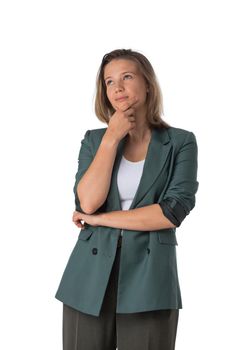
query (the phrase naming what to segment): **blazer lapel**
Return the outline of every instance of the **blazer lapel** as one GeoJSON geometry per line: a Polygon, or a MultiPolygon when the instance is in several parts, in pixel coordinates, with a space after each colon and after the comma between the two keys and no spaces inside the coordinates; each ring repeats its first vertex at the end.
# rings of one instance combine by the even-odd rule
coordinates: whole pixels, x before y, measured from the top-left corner
{"type": "MultiPolygon", "coordinates": [[[[149,143],[145,160],[142,175],[138,187],[133,200],[129,209],[135,208],[140,201],[145,195],[152,185],[156,180],[161,172],[169,154],[171,147],[170,138],[166,129],[161,129],[153,128],[150,143],[149,143]]],[[[114,206],[114,210],[121,210],[121,206],[119,193],[117,183],[117,175],[124,149],[126,139],[126,135],[118,144],[117,152],[113,169],[112,176],[112,182],[111,189],[109,193],[109,201],[113,200],[114,206]]]]}

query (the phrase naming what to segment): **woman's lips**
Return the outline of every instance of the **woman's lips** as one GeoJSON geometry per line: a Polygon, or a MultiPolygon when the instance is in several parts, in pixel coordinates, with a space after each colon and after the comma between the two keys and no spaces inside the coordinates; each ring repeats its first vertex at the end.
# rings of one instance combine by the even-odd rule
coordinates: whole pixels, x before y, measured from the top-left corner
{"type": "Polygon", "coordinates": [[[127,96],[125,97],[117,98],[116,101],[121,101],[127,99],[128,97],[127,96]]]}

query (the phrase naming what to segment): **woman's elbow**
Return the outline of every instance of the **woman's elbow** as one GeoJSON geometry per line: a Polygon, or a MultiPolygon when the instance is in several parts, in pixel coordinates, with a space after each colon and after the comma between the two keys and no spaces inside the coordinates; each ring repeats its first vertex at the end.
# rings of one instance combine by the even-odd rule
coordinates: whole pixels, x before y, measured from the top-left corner
{"type": "Polygon", "coordinates": [[[83,212],[88,215],[92,215],[91,214],[95,213],[96,209],[91,206],[90,207],[90,203],[85,203],[84,201],[80,200],[80,207],[81,207],[83,212]]]}

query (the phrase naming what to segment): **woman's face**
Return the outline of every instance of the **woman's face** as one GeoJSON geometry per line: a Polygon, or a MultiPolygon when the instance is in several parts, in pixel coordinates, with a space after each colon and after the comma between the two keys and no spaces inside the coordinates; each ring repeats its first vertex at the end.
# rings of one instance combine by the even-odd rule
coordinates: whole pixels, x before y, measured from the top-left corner
{"type": "Polygon", "coordinates": [[[138,97],[138,102],[134,106],[136,110],[143,109],[145,108],[145,103],[147,95],[147,88],[144,77],[139,70],[136,63],[130,60],[124,59],[114,59],[106,65],[104,69],[104,80],[106,88],[106,93],[109,100],[114,109],[116,110],[116,106],[120,108],[122,101],[129,100],[129,101],[134,97],[138,97]],[[118,99],[122,97],[124,99],[118,99]]]}

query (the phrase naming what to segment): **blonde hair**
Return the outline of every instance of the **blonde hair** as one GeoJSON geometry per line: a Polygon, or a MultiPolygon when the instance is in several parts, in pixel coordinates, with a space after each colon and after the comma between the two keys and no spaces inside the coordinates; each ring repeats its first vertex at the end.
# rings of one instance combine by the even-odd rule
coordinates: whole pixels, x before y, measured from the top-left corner
{"type": "Polygon", "coordinates": [[[97,74],[96,81],[95,111],[97,118],[101,121],[108,124],[111,116],[115,113],[115,110],[110,103],[107,96],[106,92],[106,88],[104,80],[104,69],[107,64],[114,59],[127,59],[135,62],[136,63],[148,86],[149,90],[147,94],[147,109],[146,118],[148,123],[150,127],[163,128],[168,128],[171,126],[162,119],[162,114],[164,114],[163,107],[162,93],[156,75],[152,66],[148,59],[142,54],[138,52],[134,51],[130,49],[118,49],[108,53],[103,56],[102,61],[97,74]]]}

